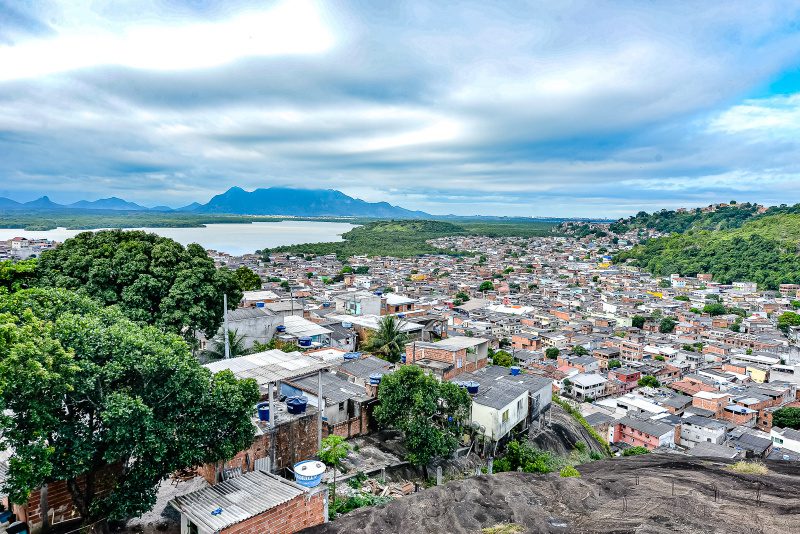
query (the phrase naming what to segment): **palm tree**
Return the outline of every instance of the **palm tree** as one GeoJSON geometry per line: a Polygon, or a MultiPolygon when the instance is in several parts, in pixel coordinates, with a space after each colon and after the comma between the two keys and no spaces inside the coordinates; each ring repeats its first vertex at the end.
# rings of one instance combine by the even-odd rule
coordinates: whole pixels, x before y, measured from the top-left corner
{"type": "MultiPolygon", "coordinates": [[[[245,335],[238,335],[238,330],[229,330],[227,331],[230,354],[231,358],[244,355],[250,352],[245,345],[245,335]]],[[[212,341],[204,352],[204,356],[211,360],[217,360],[225,358],[225,348],[224,339],[221,333],[214,337],[212,341]]]]}
{"type": "Polygon", "coordinates": [[[387,360],[392,363],[399,361],[402,354],[405,350],[405,345],[408,340],[408,335],[401,330],[405,322],[398,320],[394,315],[387,315],[380,321],[379,328],[371,338],[368,343],[367,349],[387,360]]]}

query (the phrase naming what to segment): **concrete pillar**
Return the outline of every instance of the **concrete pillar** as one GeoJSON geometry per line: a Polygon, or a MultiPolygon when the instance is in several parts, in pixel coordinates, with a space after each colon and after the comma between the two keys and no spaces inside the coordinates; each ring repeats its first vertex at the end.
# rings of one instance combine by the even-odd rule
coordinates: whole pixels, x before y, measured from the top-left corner
{"type": "Polygon", "coordinates": [[[324,412],[324,403],[322,387],[322,369],[318,373],[318,393],[317,397],[318,401],[318,411],[317,432],[318,450],[321,449],[322,443],[322,424],[324,412]]]}
{"type": "Polygon", "coordinates": [[[493,457],[489,457],[487,464],[487,473],[489,474],[493,474],[493,457]]]}
{"type": "Polygon", "coordinates": [[[437,466],[436,471],[436,485],[438,486],[442,484],[442,468],[441,466],[437,466]]]}

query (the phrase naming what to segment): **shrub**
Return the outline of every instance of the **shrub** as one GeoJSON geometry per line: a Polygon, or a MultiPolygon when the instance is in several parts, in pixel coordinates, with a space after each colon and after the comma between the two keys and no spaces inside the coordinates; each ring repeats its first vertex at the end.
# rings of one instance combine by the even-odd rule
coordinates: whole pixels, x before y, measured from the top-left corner
{"type": "Polygon", "coordinates": [[[575,467],[571,466],[566,466],[560,470],[560,476],[565,478],[572,477],[580,477],[581,475],[575,467]]]}
{"type": "Polygon", "coordinates": [[[523,526],[513,523],[504,523],[481,529],[481,534],[520,534],[526,531],[523,526]]]}
{"type": "Polygon", "coordinates": [[[651,452],[647,448],[640,446],[636,446],[623,450],[622,456],[632,456],[648,454],[651,452]]]}
{"type": "Polygon", "coordinates": [[[728,469],[741,474],[764,475],[768,474],[769,472],[768,468],[760,461],[754,461],[750,462],[746,461],[740,461],[728,466],[728,469]]]}

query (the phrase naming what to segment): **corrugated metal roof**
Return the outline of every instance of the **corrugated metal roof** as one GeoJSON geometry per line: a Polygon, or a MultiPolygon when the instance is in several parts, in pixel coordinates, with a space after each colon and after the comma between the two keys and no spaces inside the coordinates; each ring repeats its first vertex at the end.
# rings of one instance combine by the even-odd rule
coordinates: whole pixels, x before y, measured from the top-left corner
{"type": "Polygon", "coordinates": [[[294,336],[300,337],[307,336],[315,336],[324,335],[332,333],[331,330],[320,325],[312,322],[302,317],[292,315],[284,318],[284,324],[287,332],[294,336]]]}
{"type": "Polygon", "coordinates": [[[203,365],[214,373],[226,369],[231,370],[238,379],[253,378],[261,385],[303,376],[332,366],[332,363],[325,362],[306,356],[299,352],[286,353],[277,349],[267,351],[209,363],[203,365]]]}
{"type": "Polygon", "coordinates": [[[188,517],[191,522],[206,529],[216,532],[262,513],[305,493],[301,486],[277,476],[258,471],[254,471],[225,481],[213,486],[180,496],[170,501],[171,506],[188,517]],[[221,512],[215,515],[211,513],[221,508],[221,512]]]}

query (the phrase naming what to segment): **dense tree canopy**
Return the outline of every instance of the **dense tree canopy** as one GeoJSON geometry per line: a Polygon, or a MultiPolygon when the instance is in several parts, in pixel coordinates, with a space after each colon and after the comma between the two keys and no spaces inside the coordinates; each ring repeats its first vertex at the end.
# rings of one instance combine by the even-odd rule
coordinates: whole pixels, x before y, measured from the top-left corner
{"type": "Polygon", "coordinates": [[[789,428],[797,430],[800,430],[800,408],[792,407],[786,407],[775,410],[773,413],[772,423],[774,427],[783,428],[789,428]]]}
{"type": "Polygon", "coordinates": [[[234,271],[234,277],[239,288],[243,291],[251,291],[261,289],[262,285],[262,281],[259,275],[246,266],[241,266],[234,271]]]}
{"type": "Polygon", "coordinates": [[[13,502],[25,502],[30,492],[44,483],[64,479],[77,508],[86,523],[108,519],[125,519],[151,509],[155,501],[157,483],[176,470],[229,458],[252,441],[253,429],[250,416],[260,394],[254,381],[239,381],[227,370],[213,376],[192,357],[185,342],[179,337],[149,326],[140,326],[125,318],[118,308],[105,308],[85,297],[62,289],[33,289],[0,296],[0,408],[2,412],[0,444],[12,451],[5,488],[13,502]],[[95,494],[100,476],[111,478],[112,484],[109,494],[95,494]],[[76,481],[81,474],[86,476],[85,486],[76,481]]]}
{"type": "Polygon", "coordinates": [[[800,314],[793,312],[785,312],[779,316],[777,324],[778,328],[785,332],[792,326],[800,326],[800,314]]]}
{"type": "Polygon", "coordinates": [[[0,287],[10,292],[22,289],[32,284],[35,278],[35,272],[36,260],[15,261],[8,260],[4,261],[0,261],[0,287]]]}
{"type": "Polygon", "coordinates": [[[465,390],[449,382],[440,382],[435,378],[424,373],[422,369],[416,366],[409,365],[400,367],[397,371],[384,376],[378,394],[379,404],[375,409],[374,414],[381,427],[402,430],[405,434],[405,444],[408,451],[406,459],[415,466],[427,466],[433,459],[449,455],[456,449],[461,432],[460,424],[469,417],[471,402],[470,397],[465,390]]]}
{"type": "Polygon", "coordinates": [[[716,281],[727,284],[737,281],[752,281],[766,289],[777,289],[780,283],[800,283],[800,257],[796,247],[800,233],[800,214],[792,213],[755,219],[738,228],[720,231],[699,231],[649,240],[644,244],[619,253],[614,258],[615,262],[631,261],[655,275],[662,276],[678,273],[684,276],[695,276],[699,273],[710,273],[716,281]]]}
{"type": "Polygon", "coordinates": [[[222,320],[223,294],[227,292],[229,307],[235,308],[242,295],[232,272],[226,269],[217,269],[202,247],[194,244],[185,247],[170,239],[139,231],[110,230],[97,232],[85,232],[65,241],[60,247],[43,253],[37,266],[40,283],[47,286],[76,290],[86,294],[105,305],[119,304],[122,312],[130,319],[140,324],[152,324],[170,332],[183,334],[186,339],[192,341],[196,332],[201,331],[210,337],[216,334],[222,320]]]}

